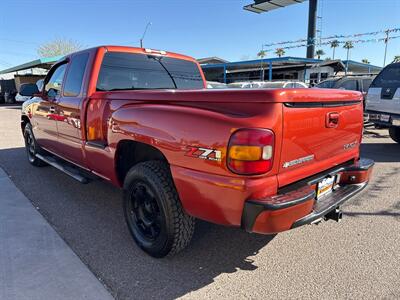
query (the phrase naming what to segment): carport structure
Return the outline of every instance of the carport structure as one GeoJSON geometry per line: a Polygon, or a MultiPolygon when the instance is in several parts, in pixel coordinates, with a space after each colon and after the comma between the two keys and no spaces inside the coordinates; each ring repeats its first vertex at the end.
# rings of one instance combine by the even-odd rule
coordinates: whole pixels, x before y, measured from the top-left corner
{"type": "Polygon", "coordinates": [[[45,58],[41,58],[28,62],[19,65],[6,69],[0,71],[0,75],[11,73],[16,73],[20,71],[27,70],[32,69],[30,70],[37,69],[42,69],[49,70],[53,64],[59,60],[64,56],[61,55],[59,56],[49,57],[45,58]]]}
{"type": "Polygon", "coordinates": [[[220,81],[225,83],[229,83],[233,81],[252,80],[268,80],[279,79],[274,76],[286,71],[284,70],[296,73],[302,73],[301,75],[297,74],[296,78],[280,78],[283,79],[298,79],[304,81],[305,79],[305,69],[310,68],[316,64],[321,63],[323,60],[294,57],[279,57],[275,58],[260,59],[244,61],[211,64],[202,64],[201,66],[206,75],[207,80],[214,81],[220,81]],[[245,73],[248,78],[239,78],[244,76],[245,73]]]}
{"type": "Polygon", "coordinates": [[[238,81],[293,80],[303,81],[309,83],[317,83],[320,81],[344,71],[348,63],[349,73],[358,74],[378,73],[381,69],[380,67],[354,61],[328,60],[313,59],[288,56],[290,57],[281,57],[260,59],[244,61],[213,63],[206,63],[200,64],[208,81],[217,81],[225,83],[229,83],[238,81]]]}

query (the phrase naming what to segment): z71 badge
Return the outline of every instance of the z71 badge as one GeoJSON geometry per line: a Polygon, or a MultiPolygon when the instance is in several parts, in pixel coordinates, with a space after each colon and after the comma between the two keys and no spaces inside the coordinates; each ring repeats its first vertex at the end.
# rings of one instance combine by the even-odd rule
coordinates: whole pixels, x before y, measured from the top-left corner
{"type": "Polygon", "coordinates": [[[200,147],[190,147],[185,154],[187,156],[203,159],[217,161],[221,161],[221,156],[222,158],[221,151],[213,149],[209,149],[200,147]]]}

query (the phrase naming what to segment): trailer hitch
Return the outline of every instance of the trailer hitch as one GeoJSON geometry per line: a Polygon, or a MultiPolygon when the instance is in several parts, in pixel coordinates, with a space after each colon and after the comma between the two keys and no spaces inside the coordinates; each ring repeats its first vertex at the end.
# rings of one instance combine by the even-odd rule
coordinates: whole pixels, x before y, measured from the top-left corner
{"type": "Polygon", "coordinates": [[[325,220],[333,220],[337,222],[339,222],[342,218],[342,212],[340,208],[339,207],[335,209],[326,214],[324,217],[325,220]]]}

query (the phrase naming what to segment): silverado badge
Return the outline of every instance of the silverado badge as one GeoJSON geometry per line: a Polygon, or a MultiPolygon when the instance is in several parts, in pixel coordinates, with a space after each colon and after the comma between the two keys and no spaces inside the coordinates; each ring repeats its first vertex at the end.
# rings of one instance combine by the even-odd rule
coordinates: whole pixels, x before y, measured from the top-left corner
{"type": "Polygon", "coordinates": [[[283,168],[287,168],[292,166],[304,163],[310,161],[314,160],[314,154],[307,156],[290,161],[283,164],[283,168]]]}

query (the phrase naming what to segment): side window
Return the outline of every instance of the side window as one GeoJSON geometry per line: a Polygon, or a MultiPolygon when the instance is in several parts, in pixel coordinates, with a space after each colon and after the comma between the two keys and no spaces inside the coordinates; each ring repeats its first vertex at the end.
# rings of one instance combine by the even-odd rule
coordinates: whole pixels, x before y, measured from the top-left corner
{"type": "Polygon", "coordinates": [[[75,97],[79,95],[81,90],[84,75],[87,63],[89,57],[89,53],[82,53],[84,54],[79,54],[73,57],[67,75],[65,82],[64,89],[64,96],[69,97],[75,97]]]}
{"type": "Polygon", "coordinates": [[[58,66],[51,76],[45,87],[45,91],[50,98],[54,98],[60,94],[61,92],[62,83],[66,68],[66,64],[61,64],[63,65],[58,66]]]}
{"type": "Polygon", "coordinates": [[[352,90],[357,91],[357,81],[355,80],[347,80],[343,82],[342,82],[339,87],[340,88],[347,90],[352,90]]]}

